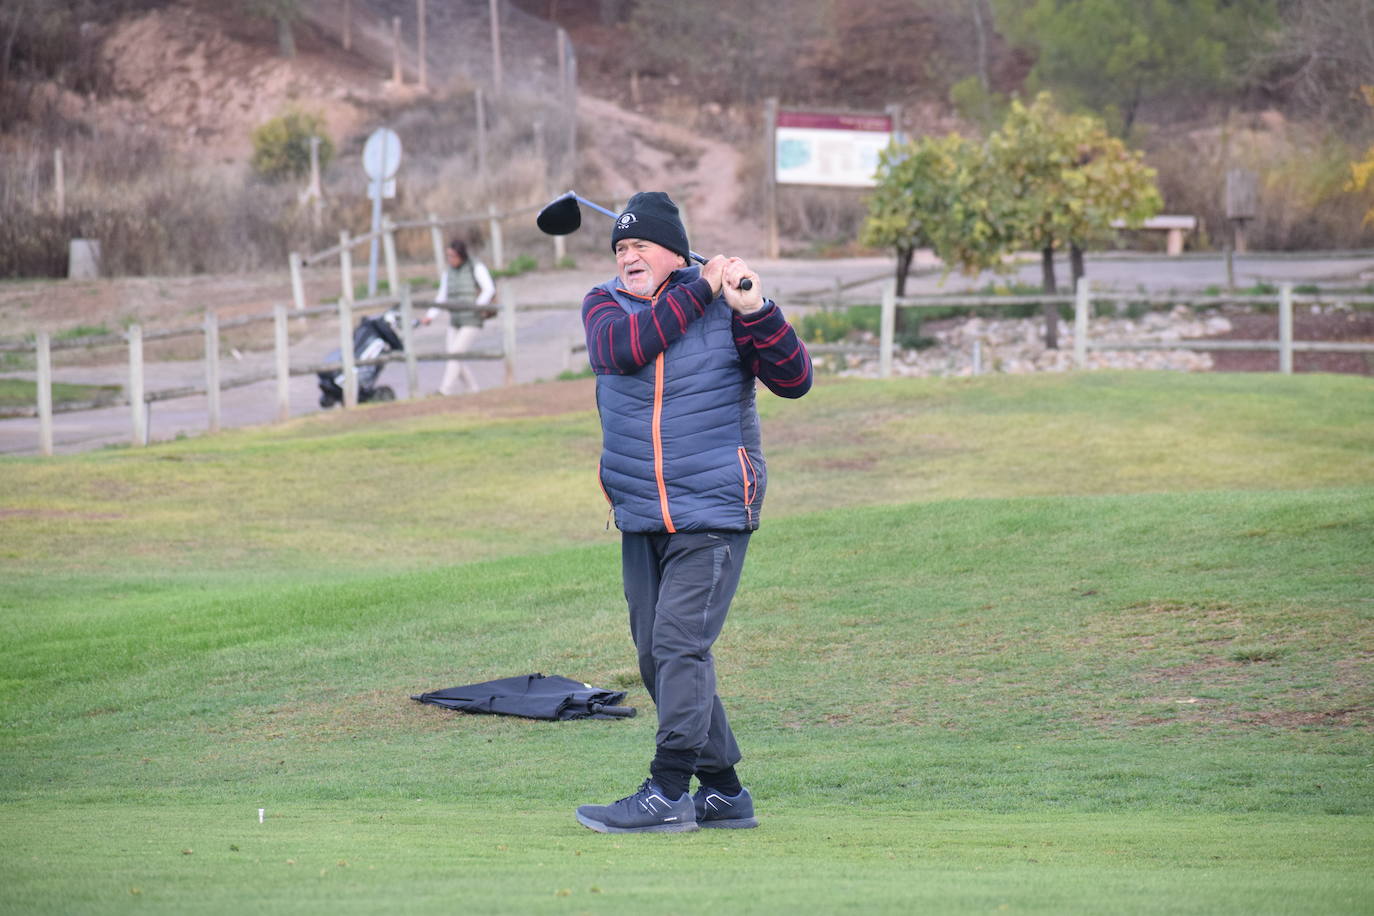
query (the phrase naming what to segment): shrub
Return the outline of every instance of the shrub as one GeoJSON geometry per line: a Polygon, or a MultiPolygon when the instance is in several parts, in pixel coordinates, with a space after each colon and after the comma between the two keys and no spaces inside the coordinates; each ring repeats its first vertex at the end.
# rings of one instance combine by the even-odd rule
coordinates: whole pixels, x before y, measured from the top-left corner
{"type": "Polygon", "coordinates": [[[515,277],[528,272],[537,270],[539,266],[537,260],[529,254],[519,254],[505,268],[491,270],[492,275],[498,277],[515,277]]]}
{"type": "Polygon", "coordinates": [[[334,146],[327,134],[321,116],[297,110],[292,110],[261,125],[252,134],[253,153],[251,163],[257,173],[271,180],[279,180],[307,175],[310,168],[310,139],[319,136],[319,166],[322,172],[334,155],[334,146]]]}
{"type": "Polygon", "coordinates": [[[842,341],[853,332],[879,334],[880,310],[874,306],[855,306],[842,311],[826,310],[804,315],[797,323],[797,331],[803,340],[813,343],[833,343],[842,341]]]}

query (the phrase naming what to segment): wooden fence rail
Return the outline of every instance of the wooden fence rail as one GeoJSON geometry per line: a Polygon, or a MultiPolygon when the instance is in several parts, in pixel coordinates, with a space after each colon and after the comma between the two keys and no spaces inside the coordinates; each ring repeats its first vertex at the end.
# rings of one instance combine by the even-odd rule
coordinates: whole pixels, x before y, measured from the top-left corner
{"type": "MultiPolygon", "coordinates": [[[[408,398],[418,396],[417,363],[453,359],[447,352],[415,353],[412,345],[413,303],[409,286],[401,284],[399,294],[353,302],[350,291],[337,304],[291,310],[279,304],[270,313],[220,320],[211,309],[201,325],[148,331],[135,324],[124,334],[56,341],[46,331],[38,334],[34,343],[3,343],[0,351],[36,354],[37,388],[34,407],[0,411],[0,417],[38,416],[40,449],[43,455],[53,455],[53,418],[55,414],[128,405],[132,444],[147,444],[149,405],[163,400],[206,395],[208,431],[220,429],[220,392],[276,379],[277,420],[289,419],[289,378],[341,370],[344,376],[345,406],[357,405],[357,367],[403,361],[406,368],[408,398]],[[125,396],[56,405],[52,402],[52,351],[126,344],[129,367],[125,396]],[[205,340],[205,384],[145,391],[143,374],[143,343],[200,334],[205,340]],[[219,336],[224,329],[274,322],[273,370],[224,379],[220,375],[219,336]],[[341,360],[301,366],[290,365],[288,320],[327,315],[337,318],[341,360]],[[402,352],[365,361],[353,358],[354,311],[360,314],[397,307],[401,313],[402,352]]],[[[1331,302],[1329,297],[1293,294],[1291,285],[1281,286],[1277,297],[1258,295],[1202,297],[1152,296],[1133,293],[1093,292],[1081,281],[1074,295],[896,297],[893,282],[884,285],[880,304],[879,377],[891,377],[895,348],[896,309],[979,308],[1051,303],[1074,305],[1072,344],[1074,367],[1084,369],[1088,350],[1268,350],[1280,352],[1280,372],[1292,373],[1292,352],[1325,351],[1374,353],[1374,343],[1294,341],[1292,311],[1295,303],[1331,302]],[[1280,337],[1276,340],[1196,340],[1151,342],[1089,339],[1088,322],[1093,302],[1209,305],[1225,303],[1277,304],[1280,337]]],[[[580,305],[561,302],[517,304],[504,281],[498,283],[498,300],[501,304],[502,347],[498,350],[464,352],[464,360],[504,360],[506,385],[514,383],[517,345],[515,316],[518,311],[576,310],[580,305]]],[[[817,344],[812,351],[873,355],[874,347],[849,344],[817,344]]],[[[1339,302],[1374,306],[1374,296],[1341,296],[1339,302]]]]}
{"type": "MultiPolygon", "coordinates": [[[[881,301],[878,353],[880,378],[890,378],[895,348],[895,317],[897,308],[1002,307],[1030,304],[1070,304],[1074,306],[1073,329],[1073,365],[1079,369],[1085,368],[1087,351],[1167,349],[1200,350],[1278,350],[1280,357],[1280,373],[1291,374],[1293,351],[1329,351],[1374,353],[1374,343],[1299,341],[1293,340],[1293,307],[1295,303],[1330,303],[1334,299],[1314,294],[1294,294],[1292,283],[1281,285],[1277,295],[1171,296],[1113,292],[1091,292],[1086,279],[1080,280],[1073,295],[962,296],[896,297],[895,282],[890,280],[884,286],[881,301]],[[1093,301],[1118,303],[1177,304],[1186,303],[1193,307],[1238,303],[1265,305],[1278,304],[1279,340],[1134,342],[1128,341],[1090,340],[1088,324],[1093,301]]],[[[1339,296],[1339,302],[1355,305],[1374,305],[1374,296],[1364,295],[1339,296]]]]}
{"type": "MultiPolygon", "coordinates": [[[[484,221],[488,224],[489,266],[499,270],[505,266],[502,222],[510,218],[537,213],[541,207],[534,205],[498,211],[493,204],[485,214],[468,214],[444,218],[430,212],[425,219],[395,222],[385,218],[380,229],[355,236],[345,231],[340,233],[340,244],[311,253],[288,252],[288,259],[293,303],[298,314],[307,310],[303,268],[337,258],[340,266],[341,295],[346,298],[353,297],[352,252],[359,245],[369,245],[375,240],[381,240],[389,290],[399,290],[401,285],[396,254],[395,235],[398,230],[427,228],[430,233],[436,272],[442,274],[447,268],[442,227],[484,221]]],[[[566,239],[560,235],[553,238],[555,264],[560,262],[566,257],[566,239]]]]}
{"type": "MultiPolygon", "coordinates": [[[[220,321],[213,310],[208,310],[203,325],[146,332],[139,324],[131,325],[125,334],[65,341],[60,349],[93,348],[122,342],[128,346],[128,382],[123,396],[53,406],[51,354],[55,347],[47,331],[38,334],[33,344],[7,344],[6,352],[34,353],[38,369],[35,407],[0,410],[0,418],[38,416],[40,423],[40,452],[46,456],[53,455],[53,414],[128,405],[130,412],[131,444],[146,445],[149,437],[149,405],[157,402],[201,395],[207,396],[207,431],[220,430],[220,392],[276,379],[277,419],[289,419],[289,377],[343,371],[344,406],[351,407],[358,403],[357,367],[402,361],[406,364],[407,398],[418,396],[418,362],[452,360],[455,356],[446,352],[415,353],[413,345],[413,302],[409,287],[403,284],[397,297],[377,297],[355,305],[345,296],[336,305],[316,307],[292,314],[292,318],[331,314],[337,316],[340,361],[297,366],[290,365],[287,308],[278,304],[271,313],[220,321]],[[205,384],[145,391],[143,342],[199,334],[205,337],[205,384]],[[245,374],[230,380],[221,379],[219,334],[226,327],[239,327],[269,321],[274,322],[274,371],[245,374]],[[355,359],[353,343],[355,309],[359,314],[398,307],[403,348],[400,353],[362,360],[355,359]]],[[[506,384],[513,384],[516,352],[515,315],[519,307],[504,281],[498,283],[503,349],[464,351],[462,360],[504,360],[506,384]]]]}

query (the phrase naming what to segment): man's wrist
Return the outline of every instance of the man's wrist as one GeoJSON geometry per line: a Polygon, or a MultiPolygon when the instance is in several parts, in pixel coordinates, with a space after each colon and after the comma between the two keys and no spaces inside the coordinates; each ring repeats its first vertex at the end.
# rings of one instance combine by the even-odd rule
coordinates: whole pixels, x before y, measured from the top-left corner
{"type": "Polygon", "coordinates": [[[765,297],[757,308],[751,311],[745,312],[742,311],[738,313],[741,319],[757,319],[763,317],[774,303],[769,299],[765,297]]]}

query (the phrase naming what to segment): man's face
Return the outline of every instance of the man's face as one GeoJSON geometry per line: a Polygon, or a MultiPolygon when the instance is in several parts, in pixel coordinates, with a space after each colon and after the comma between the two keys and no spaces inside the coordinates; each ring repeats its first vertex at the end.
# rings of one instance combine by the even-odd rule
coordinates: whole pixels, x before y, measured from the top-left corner
{"type": "Polygon", "coordinates": [[[635,295],[649,297],[673,271],[686,265],[682,256],[652,241],[627,238],[616,241],[615,250],[619,277],[624,288],[635,295]]]}

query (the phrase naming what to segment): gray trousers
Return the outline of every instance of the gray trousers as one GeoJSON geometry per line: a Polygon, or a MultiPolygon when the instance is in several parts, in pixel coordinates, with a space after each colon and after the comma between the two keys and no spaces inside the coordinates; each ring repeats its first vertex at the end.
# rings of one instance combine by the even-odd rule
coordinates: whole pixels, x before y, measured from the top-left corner
{"type": "Polygon", "coordinates": [[[669,534],[622,534],[623,579],[632,636],[637,650],[641,677],[657,707],[659,727],[656,737],[658,747],[676,751],[696,751],[698,770],[724,770],[742,758],[716,690],[716,676],[711,648],[720,633],[738,584],[751,532],[718,531],[669,534]]]}

